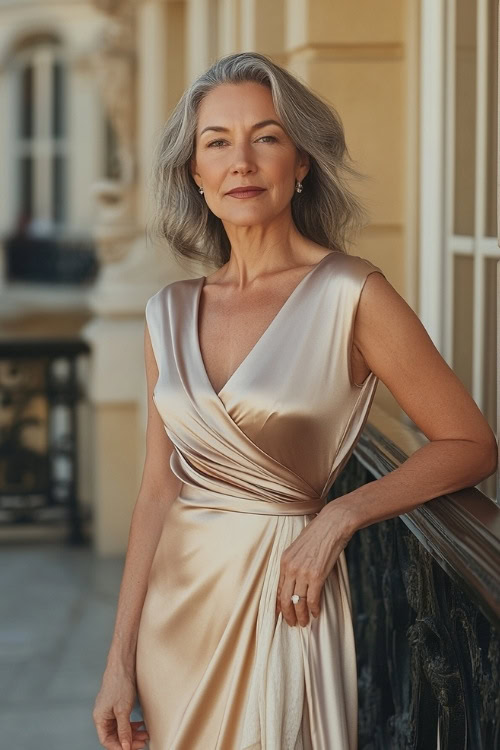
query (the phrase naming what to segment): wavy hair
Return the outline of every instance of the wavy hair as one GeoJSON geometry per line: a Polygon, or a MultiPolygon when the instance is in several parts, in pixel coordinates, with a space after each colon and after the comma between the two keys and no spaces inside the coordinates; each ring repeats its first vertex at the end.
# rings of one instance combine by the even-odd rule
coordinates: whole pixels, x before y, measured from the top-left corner
{"type": "Polygon", "coordinates": [[[155,210],[150,226],[152,235],[165,239],[176,256],[211,262],[219,267],[230,259],[230,243],[222,222],[209,208],[199,191],[190,171],[190,161],[194,152],[198,111],[201,100],[216,86],[227,83],[255,82],[266,86],[270,89],[275,110],[295,146],[310,156],[310,168],[303,181],[303,193],[294,193],[291,203],[292,218],[299,232],[319,245],[344,252],[353,234],[364,226],[368,218],[367,212],[347,185],[346,177],[367,178],[354,168],[346,144],[342,123],[335,109],[288,71],[260,53],[243,52],[228,55],[218,59],[186,89],[163,128],[154,155],[151,185],[155,210]]]}

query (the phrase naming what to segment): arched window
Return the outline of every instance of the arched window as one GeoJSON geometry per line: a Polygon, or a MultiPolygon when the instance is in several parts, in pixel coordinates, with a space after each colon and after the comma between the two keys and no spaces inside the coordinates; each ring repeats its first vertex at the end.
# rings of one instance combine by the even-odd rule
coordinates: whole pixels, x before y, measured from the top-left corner
{"type": "Polygon", "coordinates": [[[64,226],[66,215],[66,202],[67,140],[65,66],[62,48],[57,38],[51,35],[37,35],[26,40],[18,46],[12,60],[16,103],[16,125],[13,157],[16,161],[13,172],[17,176],[15,211],[17,230],[37,236],[55,234],[64,226]]]}

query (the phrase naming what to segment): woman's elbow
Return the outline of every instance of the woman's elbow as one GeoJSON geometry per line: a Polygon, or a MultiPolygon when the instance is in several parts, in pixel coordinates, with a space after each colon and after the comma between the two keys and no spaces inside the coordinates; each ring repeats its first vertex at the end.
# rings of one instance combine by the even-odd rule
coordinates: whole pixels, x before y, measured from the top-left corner
{"type": "Polygon", "coordinates": [[[492,431],[489,438],[485,443],[481,443],[481,448],[480,455],[481,457],[480,464],[481,478],[477,481],[482,481],[496,472],[498,467],[498,445],[494,434],[492,431]]]}

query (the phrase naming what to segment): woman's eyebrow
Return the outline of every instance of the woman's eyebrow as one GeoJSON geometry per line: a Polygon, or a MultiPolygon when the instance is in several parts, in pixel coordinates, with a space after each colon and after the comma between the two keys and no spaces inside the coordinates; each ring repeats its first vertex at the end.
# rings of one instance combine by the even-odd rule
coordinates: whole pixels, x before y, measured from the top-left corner
{"type": "MultiPolygon", "coordinates": [[[[272,124],[276,125],[283,129],[283,126],[277,121],[273,119],[269,119],[262,121],[255,124],[250,129],[253,130],[272,124]]],[[[206,131],[210,130],[218,132],[226,132],[230,129],[220,126],[206,126],[200,133],[200,137],[206,131]]]]}

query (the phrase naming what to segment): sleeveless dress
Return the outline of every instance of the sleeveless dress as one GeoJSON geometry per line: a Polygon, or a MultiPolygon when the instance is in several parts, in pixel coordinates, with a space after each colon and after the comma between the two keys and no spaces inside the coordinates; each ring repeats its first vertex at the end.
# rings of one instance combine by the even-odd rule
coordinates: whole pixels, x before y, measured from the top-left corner
{"type": "Polygon", "coordinates": [[[198,334],[198,308],[205,277],[177,280],[163,287],[147,301],[145,315],[159,372],[153,398],[174,449],[170,457],[170,469],[182,482],[180,492],[169,508],[153,560],[139,626],[136,656],[137,692],[152,750],[357,750],[357,672],[349,583],[344,550],[323,585],[319,616],[306,626],[289,626],[275,608],[281,554],[323,507],[330,487],[352,453],[367,418],[379,379],[371,371],[361,385],[351,383],[350,360],[354,320],[360,294],[368,274],[383,271],[362,257],[331,250],[302,278],[266,330],[218,394],[211,385],[201,355],[198,334]]]}

